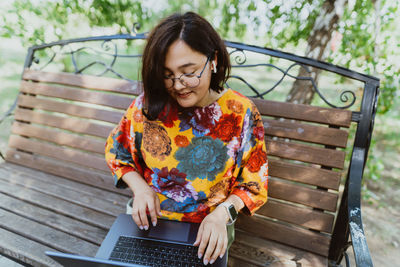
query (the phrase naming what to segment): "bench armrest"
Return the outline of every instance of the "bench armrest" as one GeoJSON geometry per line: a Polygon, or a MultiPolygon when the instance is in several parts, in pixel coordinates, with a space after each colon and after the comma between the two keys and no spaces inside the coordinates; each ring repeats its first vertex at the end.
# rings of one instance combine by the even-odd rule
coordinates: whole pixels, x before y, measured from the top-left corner
{"type": "Polygon", "coordinates": [[[361,210],[360,206],[361,202],[361,186],[364,164],[363,164],[366,152],[365,149],[358,148],[354,148],[353,153],[353,160],[349,175],[348,200],[348,206],[349,226],[355,260],[357,266],[373,266],[372,260],[370,254],[367,243],[363,228],[361,214],[361,210]]]}

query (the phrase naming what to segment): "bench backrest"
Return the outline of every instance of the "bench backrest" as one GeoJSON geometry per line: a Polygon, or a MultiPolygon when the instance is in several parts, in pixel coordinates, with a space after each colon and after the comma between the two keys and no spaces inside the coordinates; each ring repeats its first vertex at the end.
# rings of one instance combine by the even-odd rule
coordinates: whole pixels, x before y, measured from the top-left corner
{"type": "MultiPolygon", "coordinates": [[[[343,169],[344,165],[345,153],[336,149],[346,147],[348,133],[338,127],[349,127],[351,119],[351,112],[347,111],[314,107],[254,99],[264,119],[271,178],[269,186],[270,201],[256,214],[260,215],[251,218],[242,216],[236,226],[246,231],[295,246],[307,247],[307,249],[326,256],[329,245],[329,235],[324,233],[331,233],[338,199],[338,191],[341,173],[332,169],[343,169]]],[[[10,149],[6,160],[42,170],[103,188],[113,189],[112,180],[104,160],[104,149],[105,139],[116,123],[117,124],[134,97],[140,90],[140,84],[117,79],[64,73],[50,73],[26,69],[24,73],[9,145],[10,149]]]]}
{"type": "MultiPolygon", "coordinates": [[[[113,182],[110,178],[110,172],[105,162],[104,155],[105,140],[132,101],[132,94],[136,96],[139,91],[136,85],[124,80],[91,76],[83,76],[66,73],[48,73],[26,69],[23,74],[19,95],[10,137],[6,160],[86,183],[95,186],[121,192],[121,190],[113,189],[113,182]]],[[[130,195],[125,189],[122,193],[130,195]]]]}
{"type": "MultiPolygon", "coordinates": [[[[269,201],[252,217],[240,216],[235,227],[247,233],[307,250],[324,256],[328,255],[331,237],[339,200],[339,190],[346,158],[345,147],[354,145],[353,141],[348,144],[349,128],[357,112],[334,108],[326,108],[253,98],[263,117],[270,168],[269,201]]],[[[118,122],[133,99],[141,90],[141,83],[114,78],[58,72],[48,72],[26,68],[23,74],[18,102],[6,157],[8,161],[34,168],[130,196],[129,190],[115,189],[109,170],[105,163],[104,156],[105,139],[118,122]]]]}

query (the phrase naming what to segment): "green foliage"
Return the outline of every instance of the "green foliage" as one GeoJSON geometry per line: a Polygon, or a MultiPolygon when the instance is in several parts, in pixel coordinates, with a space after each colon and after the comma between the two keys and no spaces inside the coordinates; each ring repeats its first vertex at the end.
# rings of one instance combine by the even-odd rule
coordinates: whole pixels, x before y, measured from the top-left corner
{"type": "Polygon", "coordinates": [[[377,156],[374,152],[376,143],[375,139],[372,139],[369,153],[367,162],[369,162],[369,166],[365,169],[365,171],[364,175],[373,181],[375,181],[379,180],[381,176],[381,172],[382,172],[384,168],[384,164],[382,158],[377,156]]]}
{"type": "Polygon", "coordinates": [[[364,174],[364,178],[362,188],[362,192],[363,192],[362,196],[365,201],[371,202],[375,195],[373,192],[368,189],[367,184],[369,182],[375,182],[382,178],[382,172],[384,169],[384,163],[382,158],[378,156],[376,152],[377,148],[376,147],[376,143],[375,139],[372,139],[367,161],[368,164],[365,169],[364,174]]]}
{"type": "Polygon", "coordinates": [[[392,107],[394,98],[399,88],[400,64],[396,58],[398,54],[398,46],[394,45],[398,42],[400,35],[393,34],[396,30],[396,14],[400,9],[400,3],[396,1],[382,0],[382,6],[377,15],[373,1],[356,1],[354,7],[346,9],[343,17],[339,25],[338,30],[343,36],[339,50],[337,52],[330,55],[329,61],[335,64],[341,65],[364,73],[379,77],[381,79],[380,88],[381,94],[379,100],[378,113],[382,114],[388,112],[392,107]],[[375,24],[378,15],[381,19],[381,24],[378,30],[375,24]]]}
{"type": "MultiPolygon", "coordinates": [[[[218,30],[224,38],[261,44],[276,49],[289,49],[292,53],[294,48],[302,48],[306,44],[323,5],[327,0],[295,0],[291,1],[277,0],[170,0],[162,1],[150,0],[146,1],[134,0],[14,0],[7,8],[0,13],[0,37],[19,37],[25,46],[54,41],[61,39],[81,37],[96,34],[132,33],[132,27],[136,22],[142,25],[141,31],[148,31],[163,17],[174,12],[184,12],[192,10],[207,18],[218,30]]],[[[381,94],[379,100],[378,113],[386,113],[391,109],[399,91],[400,59],[398,54],[400,34],[397,29],[399,20],[400,2],[387,0],[354,0],[344,7],[344,14],[339,22],[337,31],[343,36],[338,50],[329,52],[329,62],[379,77],[381,81],[381,94]],[[381,1],[381,7],[378,14],[373,3],[381,1]],[[376,28],[375,20],[381,18],[380,28],[376,28]]],[[[376,180],[383,164],[374,155],[372,146],[366,171],[366,176],[376,180]]]]}
{"type": "MultiPolygon", "coordinates": [[[[343,36],[339,49],[331,54],[328,60],[333,63],[353,69],[363,73],[369,74],[380,78],[380,93],[378,107],[378,114],[384,114],[392,109],[395,97],[398,97],[400,74],[400,63],[398,60],[398,42],[400,35],[396,33],[396,20],[400,5],[399,1],[381,0],[381,10],[377,11],[373,1],[356,1],[354,6],[346,9],[343,17],[338,26],[338,30],[343,36]],[[380,29],[376,26],[377,15],[381,20],[380,29]]],[[[378,150],[375,144],[375,139],[372,139],[364,175],[365,181],[375,181],[381,178],[384,167],[384,163],[382,159],[378,157],[376,151],[378,150]]],[[[364,197],[368,199],[372,194],[365,185],[363,186],[364,197]]]]}
{"type": "MultiPolygon", "coordinates": [[[[324,0],[319,0],[315,1],[309,0],[302,0],[290,1],[290,5],[281,5],[280,1],[264,0],[268,5],[269,10],[268,10],[266,15],[270,18],[271,23],[270,30],[268,33],[268,39],[277,44],[277,46],[283,48],[290,44],[297,46],[301,40],[307,40],[311,32],[324,0]]],[[[267,41],[266,45],[270,45],[271,41],[267,41]]]]}

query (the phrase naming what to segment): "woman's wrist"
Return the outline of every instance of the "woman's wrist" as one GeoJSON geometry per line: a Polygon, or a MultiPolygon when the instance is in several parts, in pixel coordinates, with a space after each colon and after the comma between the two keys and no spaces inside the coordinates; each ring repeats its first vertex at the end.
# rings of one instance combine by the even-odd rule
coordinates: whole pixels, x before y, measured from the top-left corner
{"type": "Polygon", "coordinates": [[[222,223],[227,224],[229,222],[230,218],[224,206],[219,205],[219,207],[218,205],[214,211],[219,218],[219,221],[224,222],[222,223]]]}
{"type": "Polygon", "coordinates": [[[139,173],[135,172],[128,172],[122,176],[122,179],[128,186],[132,191],[135,195],[136,190],[138,192],[142,191],[143,188],[148,186],[147,182],[143,179],[139,173]]]}
{"type": "Polygon", "coordinates": [[[227,224],[231,222],[231,220],[235,220],[237,215],[238,213],[245,205],[241,198],[239,196],[232,194],[225,201],[216,207],[218,208],[214,209],[216,210],[220,216],[222,222],[223,221],[227,224]],[[231,206],[232,204],[233,206],[236,211],[237,212],[232,211],[237,214],[233,216],[236,217],[234,218],[231,217],[230,212],[227,207],[231,206]]]}
{"type": "Polygon", "coordinates": [[[242,199],[238,196],[234,194],[231,194],[226,200],[225,202],[229,202],[229,203],[233,204],[237,212],[239,213],[239,211],[243,209],[245,205],[242,199]]]}

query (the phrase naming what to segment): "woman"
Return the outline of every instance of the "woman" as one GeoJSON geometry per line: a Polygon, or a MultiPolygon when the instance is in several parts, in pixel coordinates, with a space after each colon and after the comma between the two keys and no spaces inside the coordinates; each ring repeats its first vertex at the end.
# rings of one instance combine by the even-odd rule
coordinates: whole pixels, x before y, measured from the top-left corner
{"type": "Polygon", "coordinates": [[[168,17],[159,23],[149,35],[143,55],[142,77],[144,92],[135,99],[118,125],[109,136],[106,147],[106,160],[114,176],[116,187],[129,187],[133,192],[132,218],[140,229],[149,229],[148,212],[153,225],[157,224],[157,216],[168,219],[201,223],[194,245],[199,246],[198,253],[199,258],[203,257],[204,264],[213,263],[218,256],[223,256],[233,239],[233,223],[236,218],[235,213],[242,210],[251,215],[267,201],[268,165],[264,140],[264,131],[261,117],[254,104],[244,96],[232,90],[223,87],[229,74],[230,68],[229,55],[223,42],[215,30],[205,19],[194,13],[188,12],[183,15],[177,14],[168,17]]]}

